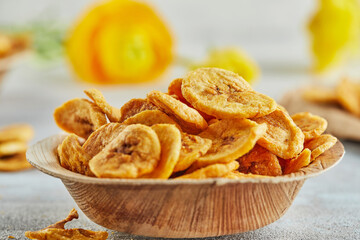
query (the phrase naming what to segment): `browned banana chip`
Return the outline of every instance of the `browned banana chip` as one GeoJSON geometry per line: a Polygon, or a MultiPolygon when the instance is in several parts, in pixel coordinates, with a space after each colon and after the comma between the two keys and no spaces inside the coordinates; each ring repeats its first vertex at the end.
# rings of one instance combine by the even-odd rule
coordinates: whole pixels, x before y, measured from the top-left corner
{"type": "Polygon", "coordinates": [[[300,112],[302,113],[298,113],[291,116],[296,125],[301,129],[305,137],[305,141],[307,141],[319,136],[326,130],[327,126],[327,121],[323,118],[319,116],[306,112],[300,112]]]}
{"type": "Polygon", "coordinates": [[[343,79],[338,85],[336,89],[338,99],[340,104],[348,111],[353,114],[357,116],[360,116],[360,88],[359,84],[354,83],[347,79],[343,79]]]}
{"type": "Polygon", "coordinates": [[[87,96],[94,101],[94,102],[106,115],[110,121],[111,122],[119,122],[121,118],[120,109],[114,107],[108,104],[105,99],[103,95],[99,90],[95,89],[89,89],[84,91],[87,96]]]}
{"type": "Polygon", "coordinates": [[[31,165],[26,159],[26,157],[25,153],[20,153],[15,155],[14,155],[0,158],[0,171],[8,171],[8,172],[25,170],[33,167],[31,165]]]}
{"type": "Polygon", "coordinates": [[[208,127],[207,123],[204,118],[200,115],[198,111],[177,100],[169,95],[158,91],[152,91],[147,95],[149,100],[166,113],[174,118],[175,121],[179,124],[183,131],[193,134],[197,134],[208,127]]]}
{"type": "Polygon", "coordinates": [[[104,178],[136,178],[153,171],[159,163],[161,150],[160,143],[157,135],[154,130],[147,126],[138,124],[128,126],[111,142],[98,154],[90,160],[89,166],[91,170],[97,177],[104,178]]]}
{"type": "Polygon", "coordinates": [[[79,215],[75,209],[72,209],[68,216],[64,219],[41,230],[32,232],[27,230],[25,233],[25,237],[32,239],[43,240],[71,240],[75,239],[82,240],[106,240],[108,236],[108,233],[104,231],[94,231],[76,228],[72,229],[65,229],[65,224],[73,220],[74,219],[78,219],[79,215]]]}
{"type": "Polygon", "coordinates": [[[177,96],[178,100],[180,100],[182,102],[187,102],[185,98],[183,96],[181,91],[182,79],[183,78],[176,78],[178,79],[174,79],[169,85],[168,89],[168,93],[169,95],[173,95],[177,96]]]}
{"type": "Polygon", "coordinates": [[[212,144],[212,142],[210,139],[202,138],[199,136],[182,133],[181,136],[181,148],[179,160],[176,165],[174,169],[174,172],[182,171],[188,168],[200,157],[204,155],[208,151],[212,144]]]}
{"type": "Polygon", "coordinates": [[[148,110],[158,110],[158,107],[151,103],[146,99],[132,99],[126,103],[120,108],[121,116],[120,122],[122,122],[126,120],[126,119],[135,115],[143,111],[148,110]]]}
{"type": "Polygon", "coordinates": [[[60,128],[70,133],[74,133],[75,134],[86,139],[91,133],[103,125],[107,123],[106,116],[98,106],[91,102],[85,99],[76,98],[69,101],[65,103],[61,106],[55,109],[54,116],[55,121],[60,128]]]}
{"type": "Polygon", "coordinates": [[[175,179],[198,179],[213,178],[217,178],[222,177],[228,173],[235,170],[239,167],[239,163],[237,161],[233,161],[225,164],[218,163],[220,164],[213,164],[197,170],[191,173],[180,176],[175,179]]]}
{"type": "Polygon", "coordinates": [[[221,69],[215,68],[200,68],[187,74],[182,82],[182,93],[185,99],[195,108],[207,114],[220,119],[229,118],[247,118],[264,116],[272,112],[276,109],[276,102],[271,98],[262,94],[253,91],[250,85],[245,80],[235,73],[221,69]]]}
{"type": "Polygon", "coordinates": [[[69,134],[58,147],[58,153],[60,161],[61,166],[71,171],[85,175],[90,176],[94,176],[89,167],[89,161],[91,157],[80,145],[78,137],[74,134],[69,134]]]}
{"type": "Polygon", "coordinates": [[[284,174],[289,174],[295,172],[296,172],[302,168],[303,167],[305,167],[309,165],[311,161],[311,152],[309,149],[305,148],[300,154],[299,156],[293,159],[285,160],[286,164],[285,162],[284,174]]]}
{"type": "Polygon", "coordinates": [[[119,135],[121,131],[123,131],[127,125],[122,124],[118,123],[109,123],[102,126],[91,134],[82,146],[86,153],[91,156],[91,158],[95,156],[98,153],[105,148],[105,146],[109,143],[119,135]]]}
{"type": "Polygon", "coordinates": [[[201,167],[217,163],[227,163],[233,161],[247,153],[254,147],[259,138],[265,134],[266,130],[266,124],[258,124],[252,121],[245,119],[223,119],[211,125],[198,136],[212,140],[212,145],[205,155],[201,157],[194,163],[197,167],[201,167]]]}
{"type": "Polygon", "coordinates": [[[173,125],[167,124],[158,124],[151,127],[156,133],[159,139],[161,146],[161,157],[157,167],[150,173],[143,175],[142,178],[153,178],[168,179],[173,172],[174,168],[177,163],[179,159],[181,146],[181,135],[179,129],[173,125]]]}
{"type": "Polygon", "coordinates": [[[16,140],[26,142],[32,139],[34,132],[33,128],[30,125],[26,124],[13,124],[0,129],[0,142],[16,140]]]}
{"type": "Polygon", "coordinates": [[[17,141],[13,141],[1,142],[0,145],[0,157],[14,155],[14,154],[26,152],[27,148],[27,144],[25,142],[16,140],[17,141]]]}
{"type": "Polygon", "coordinates": [[[303,89],[302,96],[303,98],[308,101],[317,103],[328,104],[334,104],[338,102],[338,98],[335,90],[329,88],[312,86],[304,90],[303,89]]]}
{"type": "Polygon", "coordinates": [[[232,171],[228,173],[221,177],[223,177],[224,178],[233,179],[237,179],[254,178],[259,178],[270,177],[268,176],[259,175],[248,173],[249,174],[242,173],[236,170],[234,171],[232,171]]]}
{"type": "Polygon", "coordinates": [[[279,108],[267,116],[251,119],[260,124],[265,122],[267,126],[267,130],[266,134],[259,139],[258,144],[260,145],[279,157],[286,159],[290,159],[296,157],[303,149],[304,139],[304,135],[299,127],[297,127],[293,120],[287,113],[279,108]]]}
{"type": "Polygon", "coordinates": [[[311,150],[311,161],[315,160],[315,159],[327,150],[334,146],[336,143],[337,142],[337,138],[329,134],[324,134],[309,141],[304,144],[305,148],[307,148],[311,150]]]}
{"type": "Polygon", "coordinates": [[[277,176],[282,175],[282,170],[278,160],[277,156],[273,154],[264,148],[259,145],[255,145],[255,147],[247,154],[243,156],[238,159],[240,166],[239,171],[243,173],[248,173],[260,175],[277,176]]]}
{"type": "Polygon", "coordinates": [[[159,110],[146,110],[126,119],[126,120],[122,123],[127,125],[136,124],[141,124],[145,125],[150,126],[157,124],[172,124],[176,126],[177,128],[181,129],[179,125],[171,118],[166,114],[163,112],[159,110]]]}

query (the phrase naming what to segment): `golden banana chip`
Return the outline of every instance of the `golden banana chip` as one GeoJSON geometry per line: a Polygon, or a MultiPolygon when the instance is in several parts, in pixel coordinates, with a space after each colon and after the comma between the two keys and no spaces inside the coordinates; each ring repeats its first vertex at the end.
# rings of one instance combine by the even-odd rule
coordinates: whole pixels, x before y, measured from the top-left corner
{"type": "Polygon", "coordinates": [[[228,173],[221,177],[223,177],[224,178],[233,179],[237,179],[254,178],[263,178],[267,176],[253,174],[249,173],[248,174],[242,173],[236,170],[234,171],[232,171],[228,173]]]}
{"type": "Polygon", "coordinates": [[[298,113],[291,116],[296,125],[301,129],[305,137],[305,141],[307,141],[319,136],[326,130],[327,126],[327,121],[323,118],[319,116],[306,112],[300,112],[302,113],[298,113]]]}
{"type": "Polygon", "coordinates": [[[122,124],[118,123],[109,123],[102,126],[91,134],[82,146],[85,151],[91,158],[93,157],[101,151],[109,143],[119,135],[121,131],[123,131],[127,125],[122,124]]]}
{"type": "Polygon", "coordinates": [[[323,87],[317,87],[313,86],[306,89],[302,92],[302,97],[306,100],[312,102],[326,104],[333,104],[338,102],[338,100],[336,92],[334,89],[331,89],[323,87]]]}
{"type": "Polygon", "coordinates": [[[258,124],[252,121],[245,119],[223,119],[211,125],[198,136],[212,140],[212,145],[205,155],[201,157],[194,163],[197,167],[201,167],[217,163],[227,163],[233,161],[247,153],[254,147],[259,138],[265,134],[266,130],[266,124],[258,124]]]}
{"type": "Polygon", "coordinates": [[[303,149],[304,139],[304,135],[299,127],[297,127],[293,120],[287,113],[279,108],[267,116],[251,119],[259,124],[266,123],[267,127],[266,134],[259,139],[258,144],[271,152],[279,157],[286,159],[290,159],[296,157],[303,149]]]}
{"type": "Polygon", "coordinates": [[[235,73],[221,69],[215,68],[200,68],[187,74],[182,83],[182,93],[185,99],[193,106],[197,109],[207,114],[220,119],[229,118],[248,118],[264,116],[272,112],[276,109],[276,102],[268,96],[253,91],[250,85],[245,80],[235,73]]]}
{"type": "Polygon", "coordinates": [[[193,134],[197,134],[208,127],[207,123],[203,117],[194,109],[179,101],[167,94],[157,91],[151,91],[147,96],[150,101],[169,115],[173,117],[175,121],[179,124],[183,131],[193,134]]]}
{"type": "Polygon", "coordinates": [[[55,109],[54,116],[55,121],[60,128],[70,133],[74,133],[75,134],[86,139],[91,133],[103,125],[107,123],[106,116],[98,106],[91,102],[85,99],[76,98],[69,101],[65,103],[61,106],[55,109]]]}
{"type": "Polygon", "coordinates": [[[89,161],[91,157],[81,146],[79,142],[78,137],[74,134],[69,134],[58,147],[58,153],[60,161],[61,166],[71,171],[85,175],[90,176],[94,176],[89,167],[89,161]]]}
{"type": "Polygon", "coordinates": [[[74,219],[78,219],[79,215],[75,209],[72,209],[68,216],[64,219],[41,230],[32,232],[33,231],[26,231],[24,236],[31,239],[44,240],[71,240],[75,239],[82,240],[106,240],[108,236],[108,233],[104,231],[94,231],[76,228],[74,229],[65,229],[65,224],[73,220],[74,219]]]}
{"type": "Polygon", "coordinates": [[[159,110],[145,110],[133,116],[126,119],[126,120],[122,123],[127,125],[136,124],[142,124],[147,126],[151,126],[157,124],[172,124],[176,126],[177,128],[181,129],[179,125],[171,118],[166,114],[163,112],[159,110]]]}
{"type": "Polygon", "coordinates": [[[19,153],[26,152],[27,146],[27,145],[25,142],[16,140],[17,141],[13,141],[1,142],[0,145],[0,157],[13,155],[19,153]]]}
{"type": "Polygon", "coordinates": [[[126,120],[126,119],[135,115],[143,111],[148,110],[158,110],[158,107],[157,107],[146,99],[132,99],[126,103],[121,107],[120,111],[121,113],[121,117],[120,122],[122,122],[126,120]]]}
{"type": "Polygon", "coordinates": [[[90,160],[89,165],[91,170],[97,177],[106,178],[136,178],[153,171],[159,163],[161,150],[159,139],[154,130],[147,126],[138,124],[128,126],[98,154],[90,160]]]}
{"type": "Polygon", "coordinates": [[[277,176],[282,175],[282,170],[279,162],[277,156],[273,154],[264,148],[259,145],[255,145],[255,146],[250,152],[243,156],[238,159],[240,165],[239,172],[248,174],[248,173],[260,175],[277,176]]]}
{"type": "Polygon", "coordinates": [[[311,161],[310,156],[311,158],[311,152],[309,149],[305,148],[300,154],[299,156],[293,159],[291,159],[285,160],[286,164],[285,162],[284,174],[289,174],[295,172],[296,172],[303,167],[305,167],[309,165],[311,161]]]}
{"type": "Polygon", "coordinates": [[[84,91],[87,96],[94,101],[94,102],[106,115],[110,121],[111,122],[119,122],[121,118],[120,109],[114,107],[108,104],[105,99],[103,95],[99,90],[95,89],[89,89],[84,91]]]}
{"type": "Polygon", "coordinates": [[[203,168],[197,170],[191,173],[180,176],[175,179],[196,179],[215,178],[222,177],[228,173],[235,170],[239,167],[239,163],[237,161],[234,161],[224,164],[219,163],[217,164],[210,165],[203,168]]]}
{"type": "Polygon", "coordinates": [[[174,169],[174,172],[182,171],[188,168],[200,157],[204,155],[208,151],[212,144],[212,141],[209,139],[199,137],[201,136],[186,134],[188,133],[182,133],[181,136],[181,147],[180,156],[178,161],[174,169]]]}
{"type": "Polygon", "coordinates": [[[355,115],[360,117],[360,86],[357,84],[348,80],[349,79],[343,79],[338,85],[336,89],[337,95],[339,102],[346,110],[355,115]]]}
{"type": "Polygon", "coordinates": [[[182,79],[183,78],[178,78],[176,79],[175,79],[169,84],[168,89],[168,93],[169,95],[173,95],[177,96],[178,100],[180,100],[182,102],[187,102],[185,98],[183,96],[181,91],[182,79]]]}
{"type": "Polygon", "coordinates": [[[30,125],[26,124],[13,124],[0,129],[0,142],[17,140],[20,141],[26,142],[32,139],[34,132],[33,128],[30,125]]]}
{"type": "Polygon", "coordinates": [[[173,172],[174,168],[177,163],[179,159],[181,146],[181,136],[180,132],[174,125],[166,124],[156,124],[151,127],[156,133],[159,139],[161,147],[161,156],[158,165],[155,170],[150,173],[143,175],[142,178],[153,178],[168,179],[173,172]]]}
{"type": "Polygon", "coordinates": [[[26,160],[26,156],[25,153],[20,153],[11,156],[1,157],[0,160],[0,171],[4,171],[8,172],[24,170],[31,168],[32,168],[31,164],[26,160]]]}
{"type": "Polygon", "coordinates": [[[309,141],[304,144],[305,148],[307,148],[311,150],[311,161],[315,160],[315,159],[327,150],[334,146],[336,143],[337,142],[337,138],[329,134],[324,134],[309,141]]]}

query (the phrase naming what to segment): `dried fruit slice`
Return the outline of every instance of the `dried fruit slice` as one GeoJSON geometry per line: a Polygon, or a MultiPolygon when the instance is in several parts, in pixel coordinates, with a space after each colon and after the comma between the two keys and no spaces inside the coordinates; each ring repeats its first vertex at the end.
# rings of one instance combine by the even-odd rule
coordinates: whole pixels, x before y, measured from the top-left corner
{"type": "Polygon", "coordinates": [[[15,155],[14,155],[0,158],[0,171],[9,171],[9,172],[13,171],[17,171],[24,170],[28,169],[32,167],[30,163],[26,160],[26,156],[25,153],[20,153],[15,155]]]}
{"type": "Polygon", "coordinates": [[[114,107],[108,104],[105,99],[103,95],[99,90],[95,89],[89,89],[84,91],[87,96],[94,101],[94,102],[106,115],[110,121],[111,122],[119,122],[121,118],[120,109],[114,107]]]}
{"type": "Polygon", "coordinates": [[[161,149],[159,140],[154,130],[147,126],[138,124],[128,126],[111,142],[98,154],[90,160],[89,166],[91,170],[97,177],[104,178],[136,178],[140,176],[153,171],[158,164],[160,157],[161,149]]]}
{"type": "Polygon", "coordinates": [[[131,125],[132,124],[144,124],[142,125],[152,126],[156,124],[172,124],[176,126],[177,128],[181,129],[179,125],[171,118],[166,114],[159,110],[145,110],[131,117],[130,117],[123,122],[123,124],[131,125]]]}
{"type": "Polygon", "coordinates": [[[14,124],[0,129],[0,142],[8,141],[17,140],[25,142],[29,141],[33,137],[34,133],[34,131],[32,127],[30,125],[26,124],[14,124]]]}
{"type": "Polygon", "coordinates": [[[310,141],[305,143],[304,147],[310,149],[311,151],[311,161],[315,160],[315,159],[327,150],[334,146],[336,143],[337,142],[337,138],[329,134],[325,134],[310,140],[310,141]]]}
{"type": "Polygon", "coordinates": [[[266,123],[267,127],[266,134],[259,139],[258,144],[271,152],[279,157],[286,159],[290,159],[296,157],[303,149],[304,139],[304,135],[299,127],[297,127],[291,117],[285,111],[280,108],[266,116],[251,119],[259,124],[266,123]]]}
{"type": "Polygon", "coordinates": [[[221,177],[223,177],[224,178],[233,179],[237,179],[254,178],[260,178],[269,177],[271,176],[266,176],[253,174],[249,173],[248,174],[242,173],[236,170],[234,171],[232,171],[228,173],[221,177]]]}
{"type": "Polygon", "coordinates": [[[68,216],[64,219],[41,230],[32,232],[26,230],[25,235],[27,238],[41,240],[69,240],[73,239],[86,240],[106,240],[108,236],[108,233],[104,231],[94,231],[76,228],[74,229],[65,229],[65,224],[73,220],[74,219],[78,219],[79,215],[75,209],[72,209],[68,216]]]}
{"type": "Polygon", "coordinates": [[[146,99],[132,99],[126,103],[120,108],[121,116],[120,122],[122,122],[126,120],[126,119],[135,115],[143,111],[148,110],[158,110],[158,107],[151,103],[146,99]]]}
{"type": "Polygon", "coordinates": [[[311,152],[309,149],[305,148],[300,154],[299,156],[293,159],[287,160],[285,160],[285,163],[284,174],[289,174],[295,172],[296,172],[302,168],[303,167],[305,167],[309,165],[311,161],[310,156],[311,158],[311,152]]]}
{"type": "Polygon", "coordinates": [[[301,129],[305,137],[305,141],[311,140],[311,139],[319,136],[326,130],[327,126],[327,121],[323,118],[319,116],[306,112],[300,112],[302,113],[298,113],[291,116],[296,125],[301,129]]]}
{"type": "Polygon", "coordinates": [[[355,114],[356,116],[360,116],[360,85],[357,84],[347,79],[343,79],[338,85],[336,89],[336,91],[339,102],[345,109],[351,113],[355,114]]]}
{"type": "Polygon", "coordinates": [[[128,126],[123,124],[117,123],[109,123],[102,126],[91,134],[82,146],[86,153],[91,156],[91,159],[93,157],[105,148],[106,145],[108,144],[120,134],[120,133],[128,126]]]}
{"type": "Polygon", "coordinates": [[[81,146],[79,142],[78,137],[74,134],[69,134],[58,147],[58,153],[61,166],[71,171],[89,176],[95,176],[92,172],[89,167],[89,161],[91,157],[81,146]]]}
{"type": "Polygon", "coordinates": [[[147,96],[149,100],[166,113],[174,118],[175,121],[179,124],[183,131],[193,134],[196,134],[207,128],[207,123],[201,115],[194,109],[189,107],[185,104],[179,101],[167,94],[157,91],[151,91],[147,96]]]}
{"type": "Polygon", "coordinates": [[[238,159],[240,165],[239,172],[248,174],[248,173],[260,175],[277,176],[282,175],[282,170],[278,160],[277,156],[273,154],[264,148],[259,145],[255,145],[255,147],[247,154],[243,156],[238,159]]]}
{"type": "Polygon", "coordinates": [[[203,138],[199,136],[187,134],[188,133],[182,133],[181,136],[181,147],[180,156],[178,161],[174,169],[174,172],[176,172],[184,170],[188,168],[200,157],[204,155],[208,151],[212,144],[212,141],[209,139],[203,138]]]}
{"type": "Polygon", "coordinates": [[[14,155],[14,154],[26,152],[27,146],[27,145],[25,142],[21,141],[6,141],[8,142],[4,142],[0,143],[0,157],[14,155]]]}
{"type": "Polygon", "coordinates": [[[143,175],[142,178],[153,178],[168,179],[173,172],[174,168],[177,163],[179,159],[181,146],[181,136],[180,132],[174,125],[166,124],[158,124],[151,127],[156,133],[159,139],[161,147],[161,156],[158,165],[155,170],[150,173],[143,175]]]}
{"type": "Polygon", "coordinates": [[[175,179],[196,179],[215,178],[222,177],[228,173],[235,170],[239,167],[239,163],[237,161],[233,161],[225,164],[213,164],[197,170],[191,173],[180,176],[175,179]]]}
{"type": "Polygon", "coordinates": [[[183,96],[181,91],[182,79],[183,78],[179,78],[175,79],[169,84],[168,89],[168,94],[171,95],[176,95],[181,102],[187,102],[185,98],[183,96]]]}
{"type": "Polygon", "coordinates": [[[330,88],[312,86],[304,90],[303,89],[302,96],[303,98],[308,101],[317,103],[328,104],[333,104],[338,102],[338,100],[336,92],[334,89],[328,89],[330,88]]]}
{"type": "Polygon", "coordinates": [[[215,68],[200,68],[187,74],[182,82],[182,93],[185,99],[193,106],[197,109],[208,114],[216,117],[220,119],[229,118],[247,118],[264,116],[270,113],[276,109],[276,102],[269,97],[253,91],[250,85],[245,80],[235,73],[221,69],[215,68]]]}
{"type": "Polygon", "coordinates": [[[61,106],[55,109],[54,116],[55,121],[58,126],[62,129],[70,133],[73,133],[81,137],[86,138],[94,131],[103,125],[107,123],[106,116],[98,106],[91,102],[85,99],[76,98],[69,101],[65,103],[61,106]]]}
{"type": "Polygon", "coordinates": [[[223,119],[211,125],[203,132],[198,136],[212,140],[212,145],[205,155],[201,157],[194,163],[197,167],[201,167],[217,163],[228,163],[242,156],[251,150],[255,145],[259,138],[265,134],[266,130],[266,124],[258,124],[252,121],[245,119],[223,119]]]}

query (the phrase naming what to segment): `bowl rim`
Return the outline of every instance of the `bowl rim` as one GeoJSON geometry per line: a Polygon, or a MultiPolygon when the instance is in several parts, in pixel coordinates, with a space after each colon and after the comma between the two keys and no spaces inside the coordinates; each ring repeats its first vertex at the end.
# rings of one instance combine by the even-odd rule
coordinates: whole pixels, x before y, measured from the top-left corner
{"type": "Polygon", "coordinates": [[[345,153],[344,145],[338,140],[336,144],[317,158],[307,167],[302,169],[297,172],[285,175],[272,177],[273,176],[266,176],[259,178],[228,179],[226,178],[192,179],[129,179],[101,178],[91,177],[76,173],[61,167],[55,150],[59,144],[68,134],[61,133],[46,138],[36,143],[29,147],[26,153],[26,158],[30,164],[42,172],[51,176],[67,181],[91,184],[128,186],[147,185],[161,185],[165,186],[184,185],[220,185],[240,183],[269,183],[273,184],[285,182],[302,181],[321,174],[337,165],[341,160],[345,153]],[[328,158],[328,156],[333,156],[332,158],[328,158]]]}

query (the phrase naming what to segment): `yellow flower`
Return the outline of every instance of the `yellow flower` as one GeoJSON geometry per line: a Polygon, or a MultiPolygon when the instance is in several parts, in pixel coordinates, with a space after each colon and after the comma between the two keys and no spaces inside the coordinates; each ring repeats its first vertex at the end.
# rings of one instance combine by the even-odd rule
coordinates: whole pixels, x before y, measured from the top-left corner
{"type": "Polygon", "coordinates": [[[134,83],[150,81],[159,76],[167,67],[171,63],[173,56],[173,45],[172,37],[164,23],[154,11],[151,7],[143,3],[131,0],[112,0],[108,1],[104,1],[93,7],[80,19],[74,28],[70,33],[66,43],[66,52],[75,71],[81,79],[90,82],[103,84],[122,83],[134,83]]]}
{"type": "Polygon", "coordinates": [[[201,67],[216,67],[221,68],[232,71],[237,73],[241,76],[247,81],[251,83],[256,79],[259,75],[260,70],[255,61],[254,61],[244,52],[238,48],[234,47],[230,47],[222,49],[214,49],[210,50],[208,55],[205,61],[201,63],[197,64],[192,64],[190,68],[195,69],[201,67]]]}
{"type": "Polygon", "coordinates": [[[319,8],[310,21],[308,26],[312,39],[312,50],[315,58],[314,67],[314,71],[324,71],[344,61],[345,61],[359,49],[360,25],[360,8],[357,0],[321,0],[319,8]]]}

